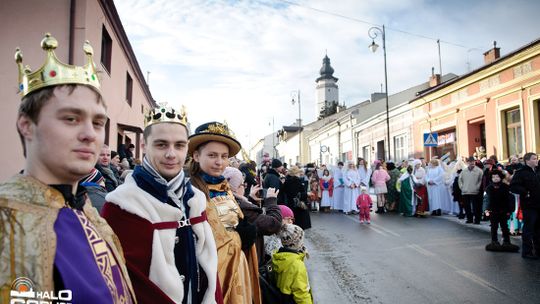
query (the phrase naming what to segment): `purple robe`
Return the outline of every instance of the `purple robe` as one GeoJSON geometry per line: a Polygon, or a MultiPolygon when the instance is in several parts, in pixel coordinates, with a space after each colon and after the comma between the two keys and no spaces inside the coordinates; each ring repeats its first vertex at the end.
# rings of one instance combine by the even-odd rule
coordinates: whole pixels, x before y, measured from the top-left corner
{"type": "Polygon", "coordinates": [[[117,261],[108,245],[102,238],[92,224],[81,211],[69,208],[60,208],[54,227],[57,238],[57,246],[54,264],[63,286],[56,288],[68,289],[72,291],[72,303],[124,303],[128,304],[133,303],[126,282],[123,277],[117,261]]]}

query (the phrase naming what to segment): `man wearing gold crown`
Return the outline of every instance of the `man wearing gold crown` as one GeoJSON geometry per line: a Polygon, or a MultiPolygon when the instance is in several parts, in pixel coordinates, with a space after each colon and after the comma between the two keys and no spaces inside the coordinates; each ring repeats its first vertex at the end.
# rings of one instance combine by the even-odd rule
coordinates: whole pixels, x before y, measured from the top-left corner
{"type": "Polygon", "coordinates": [[[40,44],[47,54],[45,64],[35,72],[22,65],[22,53],[18,48],[15,57],[19,70],[19,86],[22,99],[16,125],[21,138],[26,159],[24,171],[0,185],[0,281],[2,287],[2,300],[9,298],[10,291],[9,284],[18,278],[25,277],[34,282],[34,290],[56,295],[60,291],[71,290],[71,303],[135,303],[135,298],[118,240],[104,219],[99,216],[88,200],[84,187],[78,185],[78,181],[91,172],[96,162],[105,138],[106,108],[100,92],[100,86],[92,59],[92,48],[86,41],[84,48],[88,61],[84,67],[61,64],[54,52],[58,44],[56,39],[47,34],[40,44]]]}
{"type": "Polygon", "coordinates": [[[125,182],[114,191],[108,194],[102,213],[120,239],[139,303],[222,303],[221,294],[216,292],[217,280],[217,250],[212,231],[206,216],[206,199],[203,193],[192,186],[190,181],[185,177],[183,169],[188,149],[188,138],[187,119],[184,111],[178,112],[164,104],[156,109],[152,109],[145,117],[145,129],[143,135],[143,148],[145,155],[142,166],[136,166],[132,175],[127,176],[125,182]]]}

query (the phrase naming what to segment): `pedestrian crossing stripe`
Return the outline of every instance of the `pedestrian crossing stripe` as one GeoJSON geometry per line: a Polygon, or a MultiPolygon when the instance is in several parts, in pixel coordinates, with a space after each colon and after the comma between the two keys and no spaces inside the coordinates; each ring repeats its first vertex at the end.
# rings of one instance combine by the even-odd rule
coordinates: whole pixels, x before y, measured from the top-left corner
{"type": "Polygon", "coordinates": [[[424,134],[424,146],[438,146],[438,141],[436,137],[437,137],[436,133],[428,133],[424,134]]]}

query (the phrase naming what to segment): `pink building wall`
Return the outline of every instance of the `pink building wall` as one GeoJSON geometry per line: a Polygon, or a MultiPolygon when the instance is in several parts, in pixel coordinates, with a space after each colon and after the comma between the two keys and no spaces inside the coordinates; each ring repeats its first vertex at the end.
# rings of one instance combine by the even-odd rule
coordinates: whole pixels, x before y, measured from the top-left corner
{"type": "Polygon", "coordinates": [[[85,40],[89,40],[94,50],[94,60],[99,70],[103,70],[100,74],[103,96],[107,104],[109,120],[108,143],[113,150],[117,149],[120,140],[124,141],[127,135],[137,147],[137,156],[141,156],[139,148],[143,126],[143,108],[146,110],[155,104],[121,25],[112,0],[77,0],[33,1],[1,0],[0,5],[0,16],[4,23],[0,28],[2,43],[0,50],[0,142],[5,147],[0,152],[0,182],[5,180],[22,169],[24,162],[20,141],[16,129],[15,124],[20,98],[17,92],[18,70],[14,60],[15,47],[19,46],[23,53],[23,64],[28,65],[35,71],[44,63],[45,54],[40,47],[40,42],[46,32],[50,32],[58,41],[59,45],[55,53],[62,62],[69,63],[70,33],[72,38],[73,64],[80,65],[84,64],[85,59],[82,47],[85,40]],[[103,25],[112,39],[112,54],[110,74],[104,70],[100,61],[102,33],[103,25]],[[131,107],[126,101],[126,71],[130,74],[133,81],[132,102],[131,107]],[[70,32],[70,20],[73,24],[73,30],[70,32]]]}

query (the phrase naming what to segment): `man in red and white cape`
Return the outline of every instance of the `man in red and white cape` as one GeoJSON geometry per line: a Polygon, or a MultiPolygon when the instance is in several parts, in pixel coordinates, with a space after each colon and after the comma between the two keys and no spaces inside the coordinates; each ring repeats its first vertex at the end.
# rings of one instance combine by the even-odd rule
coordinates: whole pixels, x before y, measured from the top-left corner
{"type": "Polygon", "coordinates": [[[184,114],[163,105],[146,115],[143,145],[145,155],[142,165],[135,167],[133,174],[127,176],[125,183],[107,195],[102,214],[119,237],[136,294],[139,303],[223,303],[217,279],[217,252],[214,238],[206,217],[206,199],[204,194],[192,186],[184,174],[183,167],[187,155],[188,137],[187,120],[184,114]]]}

